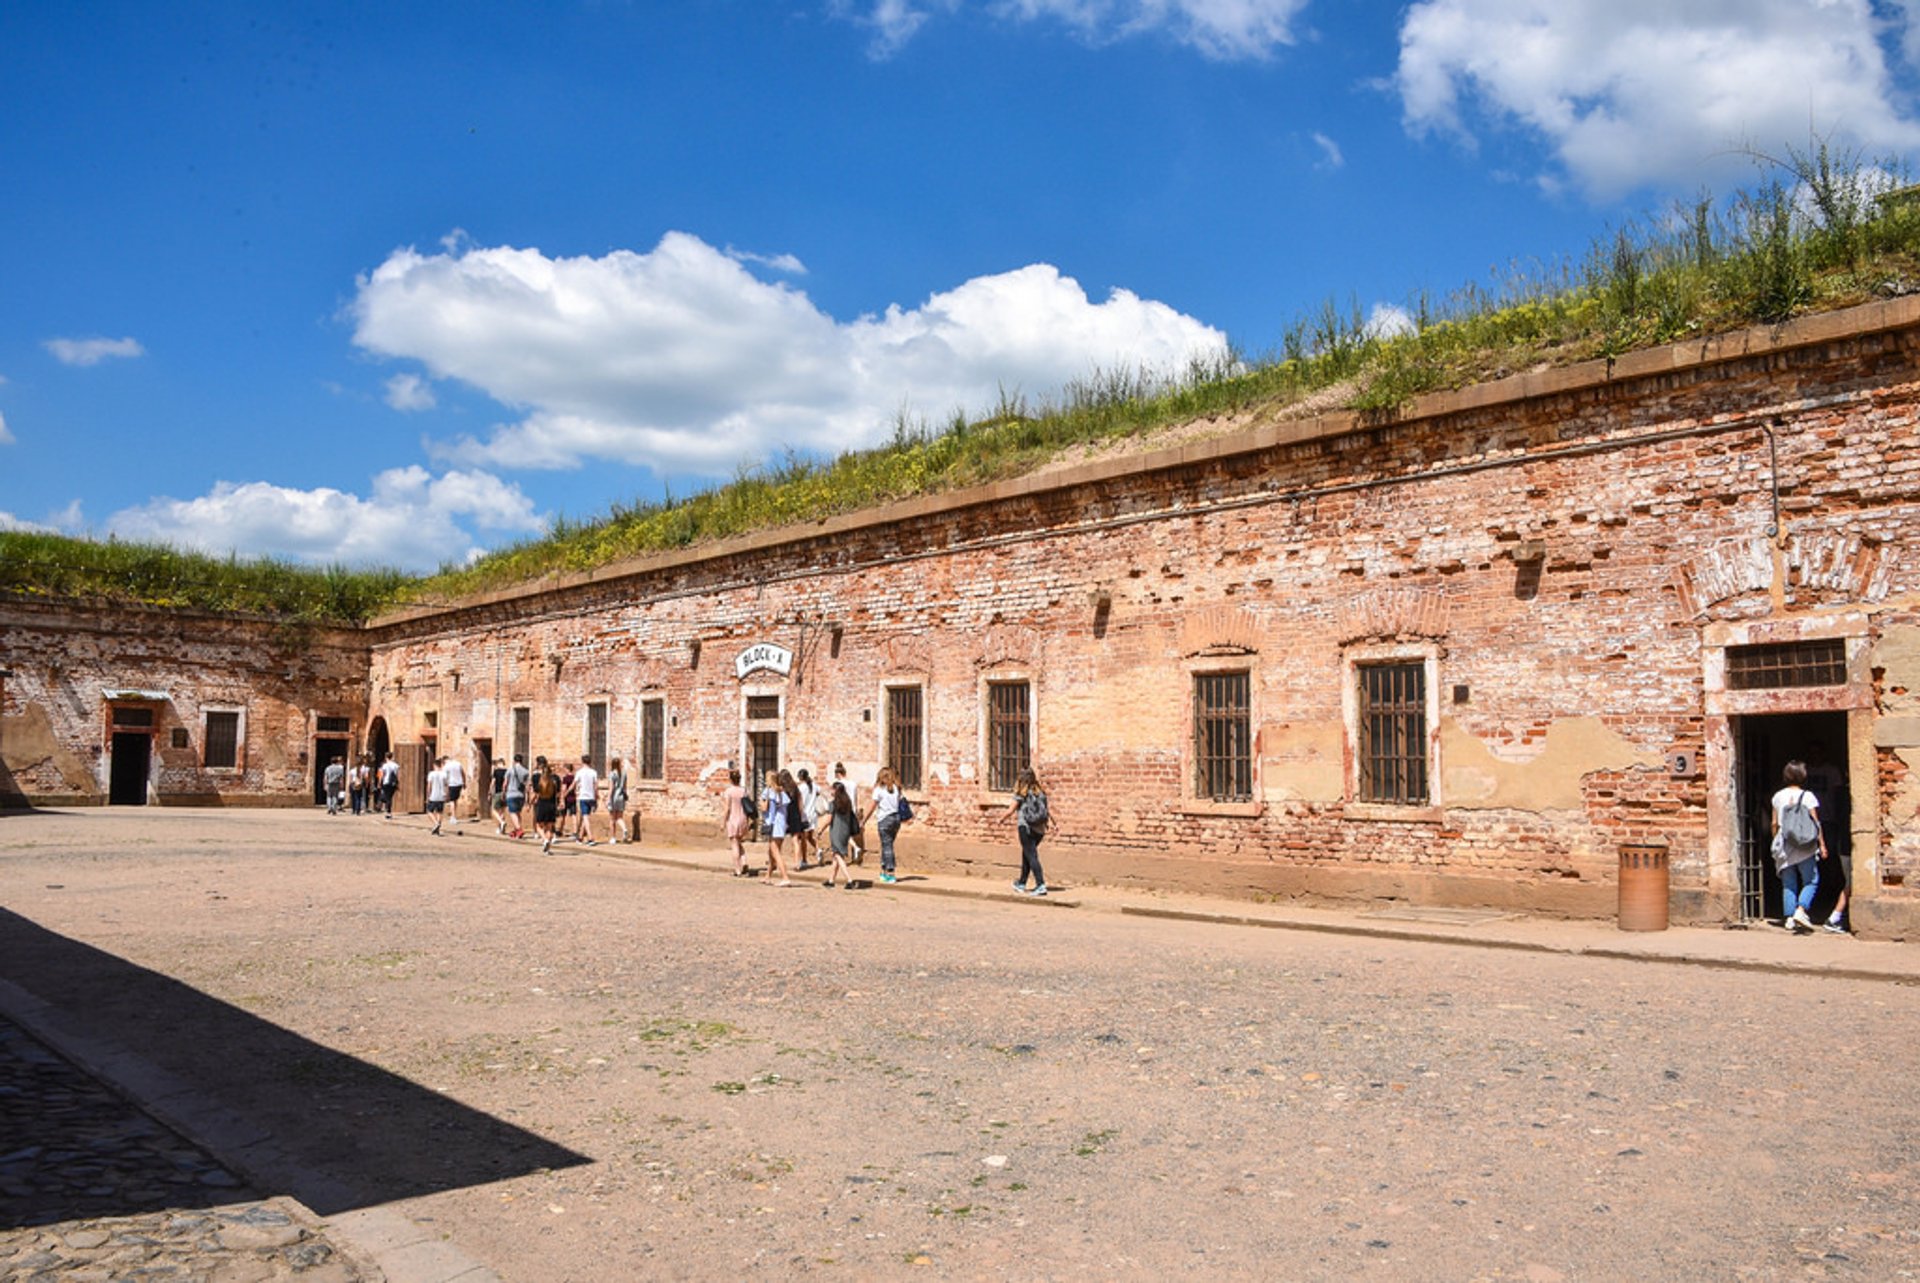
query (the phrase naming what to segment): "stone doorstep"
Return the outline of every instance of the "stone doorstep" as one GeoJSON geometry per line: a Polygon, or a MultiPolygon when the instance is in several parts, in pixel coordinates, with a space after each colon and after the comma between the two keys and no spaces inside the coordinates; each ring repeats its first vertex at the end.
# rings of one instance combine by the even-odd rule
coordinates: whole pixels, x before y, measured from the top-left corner
{"type": "MultiPolygon", "coordinates": [[[[262,1191],[284,1182],[263,1179],[263,1172],[297,1170],[296,1165],[271,1140],[260,1138],[167,1071],[132,1052],[85,1033],[83,1020],[0,978],[0,1013],[89,1075],[262,1191]]],[[[323,1235],[374,1283],[501,1283],[499,1276],[433,1232],[388,1207],[365,1208],[324,1219],[290,1194],[272,1193],[265,1199],[303,1227],[323,1235]]],[[[314,1173],[301,1175],[303,1184],[332,1185],[332,1179],[314,1173]]]]}

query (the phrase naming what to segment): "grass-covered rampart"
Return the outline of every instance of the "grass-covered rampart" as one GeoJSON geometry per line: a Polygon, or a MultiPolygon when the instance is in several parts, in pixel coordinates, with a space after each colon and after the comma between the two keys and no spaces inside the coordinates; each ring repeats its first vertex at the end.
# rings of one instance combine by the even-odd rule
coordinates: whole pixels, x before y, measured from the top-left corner
{"type": "Polygon", "coordinates": [[[957,415],[944,428],[900,417],[888,444],[822,462],[794,456],[689,497],[625,506],[590,521],[559,520],[548,533],[420,579],[382,571],[308,570],[277,562],[226,561],[140,545],[88,543],[49,536],[0,535],[0,589],[88,595],[353,622],[394,603],[439,601],[761,529],[1021,475],[1072,449],[1142,436],[1172,425],[1253,410],[1272,412],[1335,388],[1341,406],[1385,414],[1423,393],[1451,389],[1525,370],[1572,363],[1920,290],[1920,200],[1910,192],[1888,196],[1890,171],[1819,146],[1779,163],[1776,177],[1722,202],[1706,198],[1621,228],[1596,242],[1583,257],[1549,267],[1514,267],[1444,298],[1416,297],[1391,324],[1331,301],[1287,327],[1277,350],[1254,358],[1235,351],[1177,372],[1109,371],[1072,383],[1053,401],[1035,404],[1012,392],[982,418],[957,415]]]}

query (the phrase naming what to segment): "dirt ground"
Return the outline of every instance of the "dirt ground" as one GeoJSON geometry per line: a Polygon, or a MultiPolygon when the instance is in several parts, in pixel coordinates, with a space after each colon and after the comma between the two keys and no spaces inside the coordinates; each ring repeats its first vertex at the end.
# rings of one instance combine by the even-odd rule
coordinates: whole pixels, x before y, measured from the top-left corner
{"type": "Polygon", "coordinates": [[[192,1081],[299,1158],[278,1183],[325,1214],[390,1202],[513,1281],[773,1277],[1476,1279],[1920,1277],[1920,990],[1908,985],[1780,976],[1184,923],[881,891],[790,890],[588,853],[560,855],[342,816],[142,810],[0,818],[0,976],[98,1022],[102,1033],[192,1081]]]}

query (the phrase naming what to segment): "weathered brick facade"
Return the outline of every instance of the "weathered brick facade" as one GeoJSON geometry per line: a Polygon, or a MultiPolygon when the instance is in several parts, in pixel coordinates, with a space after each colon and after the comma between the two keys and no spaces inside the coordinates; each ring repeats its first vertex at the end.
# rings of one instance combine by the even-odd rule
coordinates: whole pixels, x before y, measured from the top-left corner
{"type": "Polygon", "coordinates": [[[1006,792],[990,787],[993,693],[1025,689],[1031,752],[1061,821],[1046,850],[1056,875],[1260,894],[1358,896],[1610,915],[1621,843],[1658,843],[1668,850],[1677,916],[1701,920],[1755,915],[1740,865],[1779,755],[1823,753],[1843,779],[1833,813],[1851,832],[1857,922],[1894,932],[1919,921],[1920,701],[1920,431],[1920,302],[1900,301],[1425,398],[1391,421],[1331,415],[781,530],[378,621],[370,630],[368,726],[395,744],[511,754],[522,708],[531,752],[570,758],[587,749],[589,705],[607,705],[607,750],[635,762],[646,703],[659,700],[664,776],[635,790],[645,821],[713,828],[726,765],[750,759],[752,732],[778,734],[778,760],[872,778],[917,690],[923,815],[902,840],[907,863],[1011,863],[1006,792]],[[1772,645],[1834,646],[1843,666],[1814,684],[1753,688],[1727,671],[1772,645]],[[791,672],[735,672],[735,657],[763,642],[791,651],[791,672]],[[1229,759],[1204,787],[1201,746],[1220,724],[1229,759]],[[1243,701],[1226,714],[1196,712],[1203,688],[1243,701]],[[1383,673],[1406,698],[1383,722],[1383,673]],[[1380,757],[1388,725],[1419,740],[1380,757]]]}
{"type": "Polygon", "coordinates": [[[316,736],[357,743],[365,725],[367,641],[352,630],[316,629],[233,616],[12,598],[0,603],[0,651],[11,674],[0,693],[0,805],[28,800],[52,805],[105,803],[111,795],[116,754],[121,758],[123,786],[136,785],[143,800],[162,804],[289,805],[312,801],[316,736]],[[231,766],[208,765],[208,714],[228,715],[235,730],[231,766]],[[345,719],[346,729],[335,736],[319,734],[325,718],[345,719]]]}

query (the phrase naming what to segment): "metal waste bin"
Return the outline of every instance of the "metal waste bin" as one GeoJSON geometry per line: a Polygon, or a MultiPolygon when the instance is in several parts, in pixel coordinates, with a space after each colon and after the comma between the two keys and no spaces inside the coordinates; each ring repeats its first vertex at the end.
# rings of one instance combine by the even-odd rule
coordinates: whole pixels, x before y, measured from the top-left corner
{"type": "Polygon", "coordinates": [[[1630,843],[1621,845],[1618,884],[1618,928],[1624,931],[1656,931],[1668,929],[1669,921],[1669,874],[1668,847],[1659,843],[1630,843]]]}

